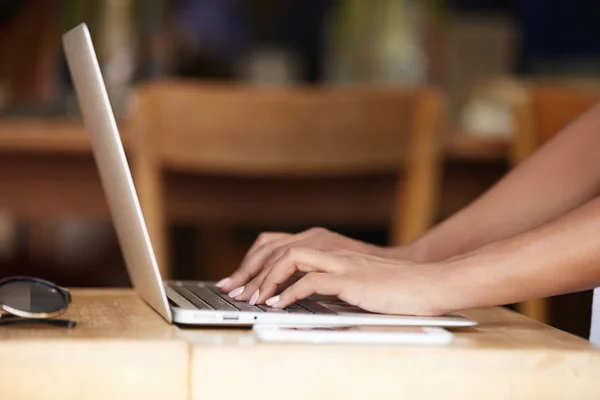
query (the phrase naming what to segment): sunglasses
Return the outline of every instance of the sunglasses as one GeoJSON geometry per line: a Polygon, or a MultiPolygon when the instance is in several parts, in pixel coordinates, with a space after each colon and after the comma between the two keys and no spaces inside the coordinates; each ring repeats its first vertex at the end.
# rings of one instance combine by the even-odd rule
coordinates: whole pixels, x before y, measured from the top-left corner
{"type": "Polygon", "coordinates": [[[77,324],[73,321],[54,319],[65,311],[71,302],[71,295],[68,290],[48,281],[37,278],[16,276],[0,280],[0,325],[5,325],[35,323],[43,323],[51,325],[72,328],[77,324]]]}

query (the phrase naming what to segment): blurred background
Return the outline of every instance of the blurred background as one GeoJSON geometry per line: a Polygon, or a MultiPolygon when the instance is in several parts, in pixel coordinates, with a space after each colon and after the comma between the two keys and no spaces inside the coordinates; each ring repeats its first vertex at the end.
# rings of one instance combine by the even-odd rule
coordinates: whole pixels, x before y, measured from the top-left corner
{"type": "MultiPolygon", "coordinates": [[[[600,3],[596,0],[302,0],[0,0],[0,275],[31,274],[71,286],[124,286],[129,284],[101,190],[60,43],[60,34],[83,21],[89,26],[138,187],[147,218],[153,218],[153,242],[164,254],[164,273],[174,278],[219,279],[233,270],[258,233],[264,230],[299,231],[317,224],[378,245],[396,244],[446,217],[468,204],[553,134],[600,97],[595,88],[600,77],[600,3]],[[388,92],[420,93],[434,87],[443,97],[443,110],[422,116],[441,132],[428,140],[429,151],[398,149],[398,166],[382,162],[371,168],[364,159],[350,168],[333,166],[311,157],[300,159],[301,167],[291,165],[304,143],[335,143],[351,121],[342,110],[356,111],[370,94],[356,97],[350,109],[338,98],[326,115],[318,114],[318,134],[301,137],[282,121],[282,130],[271,120],[273,104],[317,104],[322,111],[336,91],[346,87],[377,88],[382,121],[393,121],[393,100],[382,100],[388,92]],[[257,135],[256,142],[275,152],[297,150],[287,154],[256,153],[253,160],[234,139],[242,134],[257,135]],[[158,106],[156,115],[136,107],[141,88],[151,89],[158,86],[154,102],[168,101],[171,108],[158,106]],[[267,119],[268,135],[262,136],[262,126],[232,112],[246,105],[267,119]],[[403,189],[415,191],[398,198],[403,168],[413,177],[426,176],[429,186],[414,184],[403,189]],[[200,91],[197,105],[182,101],[186,87],[200,91]],[[219,157],[219,143],[238,152],[219,157]],[[398,215],[417,219],[412,227],[398,215]],[[171,126],[166,111],[172,109],[174,122],[171,126]],[[162,143],[146,154],[152,143],[162,143]],[[315,95],[305,99],[305,89],[315,95]]],[[[544,300],[525,312],[577,335],[588,336],[591,295],[587,292],[544,300]]],[[[425,137],[417,128],[419,105],[406,105],[407,132],[425,137]]],[[[391,144],[367,135],[385,127],[366,118],[364,135],[388,150],[391,144]]],[[[289,112],[310,128],[308,111],[289,112]]],[[[286,124],[299,126],[298,120],[291,117],[286,124]]]]}

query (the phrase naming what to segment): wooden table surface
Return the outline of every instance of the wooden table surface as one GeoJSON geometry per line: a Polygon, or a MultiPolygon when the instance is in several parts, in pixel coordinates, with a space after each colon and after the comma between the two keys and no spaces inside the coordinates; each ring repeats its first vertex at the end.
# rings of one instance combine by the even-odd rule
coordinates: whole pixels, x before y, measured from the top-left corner
{"type": "Polygon", "coordinates": [[[474,310],[463,314],[480,322],[480,326],[455,331],[457,338],[452,346],[442,347],[395,346],[379,346],[260,344],[248,333],[224,332],[202,335],[196,340],[192,337],[187,338],[193,344],[192,363],[192,399],[202,399],[206,393],[220,393],[226,398],[242,398],[249,393],[259,393],[267,399],[302,399],[321,398],[368,399],[409,399],[432,398],[457,399],[583,399],[600,398],[600,351],[594,348],[586,341],[505,309],[474,310]],[[256,382],[268,382],[257,389],[256,382]],[[232,385],[232,376],[237,377],[232,385]]]}
{"type": "Polygon", "coordinates": [[[66,313],[59,317],[76,321],[78,326],[70,330],[63,328],[38,325],[0,327],[0,399],[183,399],[188,399],[189,346],[178,337],[179,329],[166,323],[130,290],[74,290],[73,302],[66,313]]]}
{"type": "Polygon", "coordinates": [[[73,330],[40,325],[0,327],[0,398],[5,399],[120,399],[181,399],[246,398],[277,399],[454,398],[543,399],[550,398],[583,399],[600,398],[600,351],[586,341],[501,308],[468,311],[463,314],[480,321],[477,327],[455,330],[456,339],[452,345],[441,347],[432,346],[265,344],[256,339],[250,330],[180,328],[167,324],[131,290],[125,289],[73,290],[73,304],[63,317],[75,320],[79,323],[73,330]]]}

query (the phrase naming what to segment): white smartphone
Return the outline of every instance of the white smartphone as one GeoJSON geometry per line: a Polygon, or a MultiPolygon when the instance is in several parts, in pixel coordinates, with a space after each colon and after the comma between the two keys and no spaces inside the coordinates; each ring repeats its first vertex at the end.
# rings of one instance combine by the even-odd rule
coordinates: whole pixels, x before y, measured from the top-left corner
{"type": "Polygon", "coordinates": [[[337,343],[356,344],[397,344],[420,345],[445,345],[451,343],[454,336],[448,330],[438,327],[394,326],[304,326],[264,325],[258,324],[253,326],[253,332],[262,342],[324,343],[333,344],[337,343]]]}

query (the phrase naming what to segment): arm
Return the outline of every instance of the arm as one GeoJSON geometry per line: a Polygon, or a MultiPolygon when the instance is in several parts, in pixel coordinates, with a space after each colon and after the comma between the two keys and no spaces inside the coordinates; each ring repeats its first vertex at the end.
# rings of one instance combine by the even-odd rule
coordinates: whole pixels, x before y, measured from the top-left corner
{"type": "Polygon", "coordinates": [[[473,203],[410,244],[396,248],[382,248],[350,239],[323,229],[312,229],[296,235],[269,233],[260,236],[247,254],[239,269],[233,275],[217,283],[225,293],[241,288],[242,293],[237,300],[248,300],[269,271],[270,265],[290,248],[301,247],[327,251],[336,250],[349,250],[380,256],[422,262],[431,262],[443,260],[463,254],[496,241],[533,229],[578,207],[595,196],[600,188],[600,162],[597,158],[597,152],[600,147],[600,104],[567,127],[552,140],[473,203]]]}
{"type": "Polygon", "coordinates": [[[597,198],[560,218],[530,231],[492,244],[444,263],[445,267],[444,305],[439,311],[446,312],[471,308],[506,304],[594,288],[600,285],[600,198],[597,198]]]}
{"type": "Polygon", "coordinates": [[[537,227],[566,213],[596,196],[600,188],[600,162],[597,151],[600,147],[600,104],[590,110],[564,130],[477,200],[409,245],[391,250],[391,255],[396,257],[422,261],[442,260],[537,227]]]}
{"type": "Polygon", "coordinates": [[[292,248],[275,261],[253,297],[252,303],[265,303],[277,308],[285,307],[299,299],[315,294],[334,295],[351,304],[373,312],[416,315],[439,315],[471,308],[494,306],[592,288],[600,284],[600,197],[552,222],[532,230],[478,249],[470,253],[445,261],[423,264],[417,268],[403,260],[392,260],[366,254],[346,251],[324,251],[302,248],[292,248]],[[297,271],[305,272],[305,276],[276,296],[279,286],[297,271]]]}

